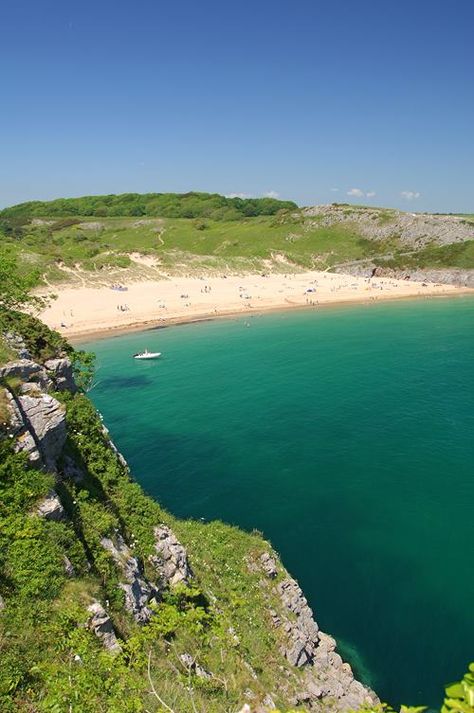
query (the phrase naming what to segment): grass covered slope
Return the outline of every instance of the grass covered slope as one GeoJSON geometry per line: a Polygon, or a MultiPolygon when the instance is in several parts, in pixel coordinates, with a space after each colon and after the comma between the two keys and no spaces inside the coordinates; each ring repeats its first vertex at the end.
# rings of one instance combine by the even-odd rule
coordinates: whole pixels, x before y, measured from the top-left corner
{"type": "Polygon", "coordinates": [[[249,271],[303,269],[337,269],[350,271],[357,265],[377,265],[391,269],[474,269],[474,225],[469,216],[416,215],[393,210],[341,204],[300,209],[293,203],[268,198],[256,199],[227,198],[216,194],[190,193],[186,194],[131,194],[89,197],[19,204],[0,212],[0,240],[3,247],[19,260],[23,274],[33,276],[36,283],[73,281],[78,282],[155,278],[164,272],[249,271]],[[147,256],[146,264],[136,256],[147,256]]]}
{"type": "Polygon", "coordinates": [[[289,269],[288,262],[303,268],[317,267],[324,269],[340,261],[376,256],[381,252],[380,244],[365,239],[345,228],[335,226],[305,230],[299,218],[289,216],[283,219],[263,217],[236,221],[207,221],[203,224],[183,219],[138,220],[128,219],[101,219],[64,226],[65,221],[23,226],[21,237],[3,235],[2,244],[17,257],[22,270],[26,274],[36,271],[38,278],[53,282],[75,279],[74,271],[86,272],[85,279],[94,277],[93,272],[107,278],[110,272],[126,270],[143,274],[144,268],[133,261],[134,252],[153,258],[161,270],[198,270],[265,269],[264,261],[279,256],[283,256],[282,269],[289,269]]]}

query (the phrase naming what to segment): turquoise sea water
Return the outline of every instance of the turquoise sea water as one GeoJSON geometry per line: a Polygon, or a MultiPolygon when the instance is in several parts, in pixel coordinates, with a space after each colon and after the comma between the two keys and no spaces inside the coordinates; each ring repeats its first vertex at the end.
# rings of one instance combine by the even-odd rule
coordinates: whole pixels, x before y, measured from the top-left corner
{"type": "Polygon", "coordinates": [[[188,325],[133,334],[87,344],[98,354],[98,386],[90,393],[141,485],[176,515],[222,519],[248,529],[257,528],[275,545],[289,571],[300,580],[321,627],[334,635],[358,673],[390,703],[439,704],[443,684],[461,675],[474,655],[474,466],[474,299],[462,298],[306,311],[188,325]],[[131,360],[131,354],[143,347],[164,352],[161,361],[142,363],[131,360]]]}

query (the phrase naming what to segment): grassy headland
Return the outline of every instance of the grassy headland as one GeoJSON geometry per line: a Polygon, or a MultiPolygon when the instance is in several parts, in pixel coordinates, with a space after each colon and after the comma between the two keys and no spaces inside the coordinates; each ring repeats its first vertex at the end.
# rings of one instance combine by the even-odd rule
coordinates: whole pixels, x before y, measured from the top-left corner
{"type": "Polygon", "coordinates": [[[294,203],[271,198],[253,199],[229,198],[215,194],[189,193],[185,194],[131,194],[62,199],[46,202],[34,201],[7,208],[0,212],[0,238],[2,246],[18,260],[23,274],[34,275],[38,284],[77,281],[88,282],[94,274],[111,279],[146,277],[146,267],[132,258],[134,254],[149,257],[149,265],[171,272],[224,271],[249,271],[301,269],[326,269],[362,261],[395,269],[474,268],[474,225],[469,216],[414,215],[393,210],[338,204],[311,209],[300,209],[294,203]]]}

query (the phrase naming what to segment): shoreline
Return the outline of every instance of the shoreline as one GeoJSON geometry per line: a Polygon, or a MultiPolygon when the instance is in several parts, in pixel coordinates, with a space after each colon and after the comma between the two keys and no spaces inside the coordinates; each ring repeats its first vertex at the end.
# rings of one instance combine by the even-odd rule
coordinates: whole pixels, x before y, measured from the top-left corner
{"type": "Polygon", "coordinates": [[[173,327],[229,319],[243,318],[247,316],[262,316],[267,314],[278,313],[327,310],[333,308],[365,305],[366,307],[376,306],[386,302],[432,301],[438,299],[452,299],[470,295],[474,297],[474,289],[458,294],[430,294],[410,296],[394,296],[374,301],[370,300],[345,300],[323,303],[316,306],[298,305],[279,306],[252,310],[244,313],[237,311],[191,317],[180,317],[170,318],[166,324],[153,321],[130,323],[129,325],[115,326],[70,334],[66,337],[71,344],[79,345],[90,340],[97,341],[122,336],[136,332],[161,330],[173,327]]]}
{"type": "Polygon", "coordinates": [[[172,277],[165,280],[134,282],[121,291],[108,287],[71,287],[67,285],[57,285],[57,298],[38,316],[49,326],[59,332],[73,343],[102,339],[133,332],[151,330],[218,319],[229,319],[267,313],[306,309],[315,309],[354,304],[378,304],[382,302],[425,298],[473,295],[474,289],[449,285],[411,282],[389,278],[364,278],[334,273],[314,271],[287,275],[272,273],[268,275],[257,274],[199,277],[172,277]]]}

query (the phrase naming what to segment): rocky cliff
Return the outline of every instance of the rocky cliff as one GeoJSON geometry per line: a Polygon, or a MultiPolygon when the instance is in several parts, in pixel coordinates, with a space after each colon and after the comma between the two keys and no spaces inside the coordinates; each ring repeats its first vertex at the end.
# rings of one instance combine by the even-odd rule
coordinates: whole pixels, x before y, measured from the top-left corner
{"type": "Polygon", "coordinates": [[[310,225],[312,220],[316,225],[322,226],[345,225],[351,228],[355,228],[360,235],[370,240],[384,241],[396,236],[404,247],[420,248],[430,245],[442,246],[474,240],[474,222],[461,216],[414,213],[384,209],[355,206],[344,204],[334,204],[330,205],[319,205],[303,209],[303,214],[310,225]]]}
{"type": "Polygon", "coordinates": [[[8,337],[19,358],[0,367],[1,396],[8,412],[1,433],[2,516],[0,570],[0,706],[2,710],[114,711],[263,711],[289,708],[340,711],[378,705],[377,696],[354,677],[351,667],[337,654],[335,641],[321,631],[298,583],[288,574],[270,545],[257,534],[248,534],[219,523],[206,524],[174,519],[140,490],[89,401],[75,387],[70,359],[63,353],[42,363],[32,357],[19,337],[8,337]]]}

